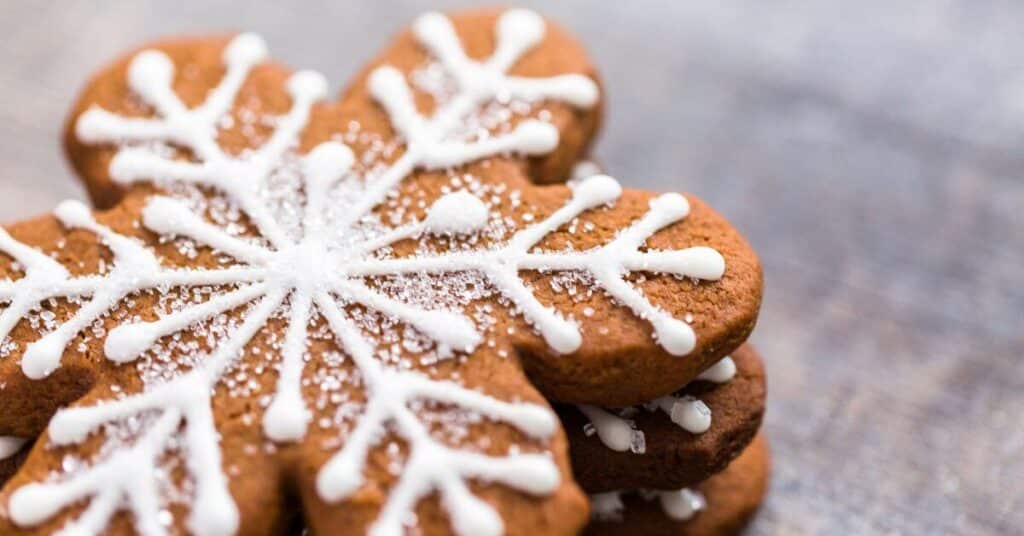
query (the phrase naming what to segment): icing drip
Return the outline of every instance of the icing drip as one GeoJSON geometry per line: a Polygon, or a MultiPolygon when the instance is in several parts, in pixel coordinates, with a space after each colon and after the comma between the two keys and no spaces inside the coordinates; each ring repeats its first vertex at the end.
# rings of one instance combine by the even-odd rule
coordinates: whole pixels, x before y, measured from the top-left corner
{"type": "Polygon", "coordinates": [[[590,421],[591,427],[585,430],[588,436],[595,432],[601,441],[609,448],[618,452],[630,451],[641,454],[645,451],[645,438],[643,432],[635,429],[632,423],[598,407],[589,405],[579,405],[579,409],[590,421]]]}
{"type": "Polygon", "coordinates": [[[6,460],[16,455],[27,442],[25,439],[11,436],[0,436],[0,460],[6,460]]]}
{"type": "Polygon", "coordinates": [[[697,378],[698,380],[709,381],[715,383],[727,383],[735,377],[737,370],[734,360],[727,356],[700,374],[697,378]]]}
{"type": "Polygon", "coordinates": [[[685,488],[678,491],[658,492],[658,499],[665,513],[671,518],[677,521],[686,521],[690,519],[699,512],[705,510],[707,506],[704,496],[698,492],[685,488]]]}
{"type": "MultiPolygon", "coordinates": [[[[592,406],[581,405],[576,407],[589,419],[587,436],[595,434],[609,449],[620,452],[628,450],[640,454],[644,452],[645,439],[643,431],[635,429],[632,421],[611,411],[592,406]]],[[[672,396],[661,397],[643,406],[650,411],[660,410],[667,414],[673,422],[688,432],[695,434],[702,434],[710,428],[712,421],[712,410],[702,401],[688,395],[680,397],[672,396]]],[[[725,357],[700,375],[696,380],[726,383],[735,376],[736,366],[731,357],[725,357]]],[[[620,412],[624,414],[635,411],[634,407],[620,412]]]]}
{"type": "Polygon", "coordinates": [[[696,491],[686,488],[670,491],[646,490],[637,490],[631,492],[615,491],[591,495],[592,518],[601,521],[622,521],[624,517],[625,505],[623,501],[623,495],[630,493],[634,494],[648,501],[657,500],[666,516],[675,521],[681,522],[690,520],[699,512],[706,510],[707,506],[706,500],[703,495],[696,491]]]}
{"type": "Polygon", "coordinates": [[[109,424],[142,417],[143,427],[132,444],[118,447],[75,474],[17,488],[7,506],[15,523],[31,528],[77,503],[87,503],[84,512],[64,526],[64,533],[101,533],[119,510],[129,510],[141,535],[164,535],[168,528],[158,521],[161,499],[154,473],[173,442],[184,441],[186,475],[193,481],[188,529],[195,534],[216,536],[236,533],[239,513],[230,495],[211,407],[214,389],[273,315],[286,319],[277,365],[278,378],[261,423],[266,437],[281,443],[305,438],[312,414],[301,392],[311,324],[321,317],[358,372],[367,399],[357,424],[317,477],[318,494],[326,501],[344,501],[364,486],[367,455],[392,432],[408,445],[408,458],[370,532],[381,535],[400,534],[419,500],[437,491],[458,534],[499,534],[504,526],[496,511],[471,492],[467,480],[495,482],[532,495],[548,495],[559,486],[560,474],[551,457],[540,454],[481,455],[438,441],[413,408],[429,402],[458,407],[513,427],[535,440],[549,440],[558,425],[553,413],[539,405],[499,400],[464,386],[384,364],[377,344],[347,312],[352,304],[409,325],[444,351],[472,351],[484,340],[479,326],[458,308],[428,307],[383,293],[366,282],[375,277],[478,272],[511,302],[557,352],[572,352],[582,344],[578,325],[540,302],[518,276],[520,270],[589,272],[599,287],[653,325],[658,343],[677,356],[692,350],[695,336],[689,326],[653,305],[624,278],[631,271],[649,271],[716,281],[726,269],[721,254],[703,246],[671,251],[642,250],[648,237],[688,215],[687,199],[670,193],[652,200],[648,212],[608,244],[585,251],[535,252],[532,247],[583,212],[616,202],[622,190],[614,179],[601,175],[573,184],[572,197],[562,208],[491,249],[395,258],[377,254],[396,242],[431,235],[468,235],[481,231],[493,217],[484,202],[462,189],[437,198],[424,219],[391,228],[368,229],[362,224],[414,170],[446,168],[503,153],[542,155],[557,147],[558,131],[548,123],[526,119],[508,133],[459,140],[460,125],[484,102],[560,100],[579,107],[593,106],[598,97],[596,83],[579,74],[528,80],[505,73],[544,36],[544,20],[529,11],[509,10],[498,19],[496,52],[481,64],[467,58],[449,21],[440,14],[423,15],[414,25],[414,34],[454,78],[460,91],[428,118],[419,114],[403,74],[389,66],[378,67],[369,79],[370,91],[388,114],[406,149],[398,160],[363,181],[355,201],[342,212],[329,212],[333,194],[351,185],[352,152],[342,142],[324,142],[300,158],[292,153],[316,103],[327,93],[324,77],[309,71],[298,71],[286,82],[292,105],[262,146],[231,156],[217,144],[218,125],[227,118],[250,71],[267,56],[263,40],[252,34],[239,35],[224,49],[225,76],[199,107],[188,109],[173,91],[174,65],[166,55],[153,49],[137,54],[128,68],[128,86],[156,112],[154,118],[128,118],[94,106],[80,117],[74,129],[84,143],[118,145],[109,172],[116,182],[198,186],[223,194],[254,226],[261,240],[242,238],[170,194],[148,199],[141,223],[151,231],[213,248],[239,262],[211,269],[166,269],[149,247],[96,221],[84,205],[68,201],[55,211],[62,224],[96,234],[113,254],[113,266],[101,275],[75,276],[47,255],[21,243],[0,228],[0,248],[24,269],[22,279],[0,282],[0,298],[9,304],[0,316],[0,340],[29,312],[54,297],[84,300],[74,315],[25,349],[20,366],[28,377],[38,379],[53,373],[72,340],[135,292],[173,288],[220,287],[206,302],[187,305],[151,321],[134,321],[112,328],[103,344],[106,358],[118,363],[133,363],[161,339],[245,306],[244,319],[196,367],[139,392],[96,405],[62,410],[52,419],[49,434],[54,445],[80,444],[109,424]],[[262,193],[278,169],[297,158],[305,202],[296,230],[282,222],[262,193]],[[168,156],[168,145],[190,151],[192,162],[168,156]]]}
{"type": "Polygon", "coordinates": [[[655,400],[652,404],[669,415],[673,422],[688,432],[695,434],[702,434],[710,428],[712,417],[710,408],[702,401],[688,395],[681,397],[667,396],[655,400]]]}

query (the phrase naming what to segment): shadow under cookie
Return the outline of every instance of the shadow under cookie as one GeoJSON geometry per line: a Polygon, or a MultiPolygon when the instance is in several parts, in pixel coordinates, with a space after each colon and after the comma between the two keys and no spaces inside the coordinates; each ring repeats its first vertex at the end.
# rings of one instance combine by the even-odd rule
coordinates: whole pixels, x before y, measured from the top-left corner
{"type": "Polygon", "coordinates": [[[621,496],[621,511],[606,514],[605,518],[592,520],[583,533],[588,536],[688,536],[692,535],[709,536],[726,536],[736,534],[743,530],[757,512],[768,488],[770,468],[770,456],[766,440],[762,434],[757,436],[748,448],[722,472],[699,484],[695,489],[703,498],[706,505],[704,509],[695,513],[692,518],[682,521],[673,519],[667,514],[657,498],[651,500],[637,493],[626,493],[621,496]]]}
{"type": "Polygon", "coordinates": [[[764,366],[761,357],[749,343],[732,354],[736,367],[736,375],[726,383],[698,380],[678,391],[677,395],[689,395],[703,401],[712,413],[711,425],[705,432],[697,434],[685,430],[661,410],[649,411],[641,408],[631,417],[636,429],[643,432],[645,447],[642,453],[627,451],[618,452],[605,445],[597,434],[588,435],[585,431],[589,421],[575,406],[557,405],[556,409],[569,439],[574,476],[583,489],[590,493],[636,488],[677,489],[695,484],[722,470],[744,450],[758,431],[764,414],[766,385],[764,366]]]}

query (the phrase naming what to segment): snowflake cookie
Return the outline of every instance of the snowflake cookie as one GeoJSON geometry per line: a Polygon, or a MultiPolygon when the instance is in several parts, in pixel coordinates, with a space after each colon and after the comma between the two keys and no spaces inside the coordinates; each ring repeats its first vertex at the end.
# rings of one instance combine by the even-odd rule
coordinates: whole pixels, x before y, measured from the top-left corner
{"type": "Polygon", "coordinates": [[[0,435],[37,439],[22,468],[3,488],[0,533],[278,535],[300,516],[314,534],[574,532],[586,522],[586,502],[570,476],[565,437],[543,395],[573,403],[631,404],[669,392],[729,351],[752,327],[760,297],[760,272],[750,248],[726,222],[693,197],[628,191],[605,175],[558,185],[590,143],[599,122],[600,89],[580,45],[531,11],[422,15],[336,102],[327,101],[327,82],[320,73],[290,70],[267,59],[267,47],[257,35],[166,41],[139,50],[94,77],[72,115],[66,141],[71,160],[102,212],[70,200],[46,217],[0,230],[3,278],[0,282],[0,435]]]}

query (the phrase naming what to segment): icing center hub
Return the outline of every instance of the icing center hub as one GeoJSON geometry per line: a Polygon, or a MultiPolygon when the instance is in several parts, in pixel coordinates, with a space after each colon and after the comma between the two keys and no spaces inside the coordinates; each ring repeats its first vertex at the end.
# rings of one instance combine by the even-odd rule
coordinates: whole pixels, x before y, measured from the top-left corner
{"type": "Polygon", "coordinates": [[[327,288],[332,277],[332,273],[326,268],[336,263],[330,262],[330,253],[327,245],[323,240],[315,238],[307,238],[300,242],[287,247],[275,253],[269,263],[270,280],[275,281],[281,287],[304,291],[310,291],[327,288]]]}

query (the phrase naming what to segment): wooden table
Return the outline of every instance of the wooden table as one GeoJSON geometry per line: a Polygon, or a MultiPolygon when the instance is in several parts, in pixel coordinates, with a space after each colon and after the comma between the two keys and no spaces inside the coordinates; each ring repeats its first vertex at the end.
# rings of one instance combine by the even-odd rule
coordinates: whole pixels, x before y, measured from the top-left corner
{"type": "MultiPolygon", "coordinates": [[[[988,0],[905,1],[873,0],[563,2],[543,9],[581,34],[604,69],[612,112],[598,152],[611,171],[629,184],[656,189],[693,191],[708,200],[743,230],[761,254],[768,284],[762,319],[754,339],[770,359],[770,410],[766,425],[776,453],[772,495],[753,532],[767,534],[1019,534],[1024,528],[1024,275],[1024,5],[988,0]]],[[[46,210],[65,196],[81,197],[57,149],[58,130],[68,104],[90,71],[124,48],[161,34],[250,28],[266,35],[277,55],[294,65],[323,70],[338,86],[394,32],[421,10],[417,2],[278,2],[239,9],[221,1],[133,2],[100,8],[90,1],[39,2],[6,0],[0,4],[0,217],[8,221],[46,210]]]]}

